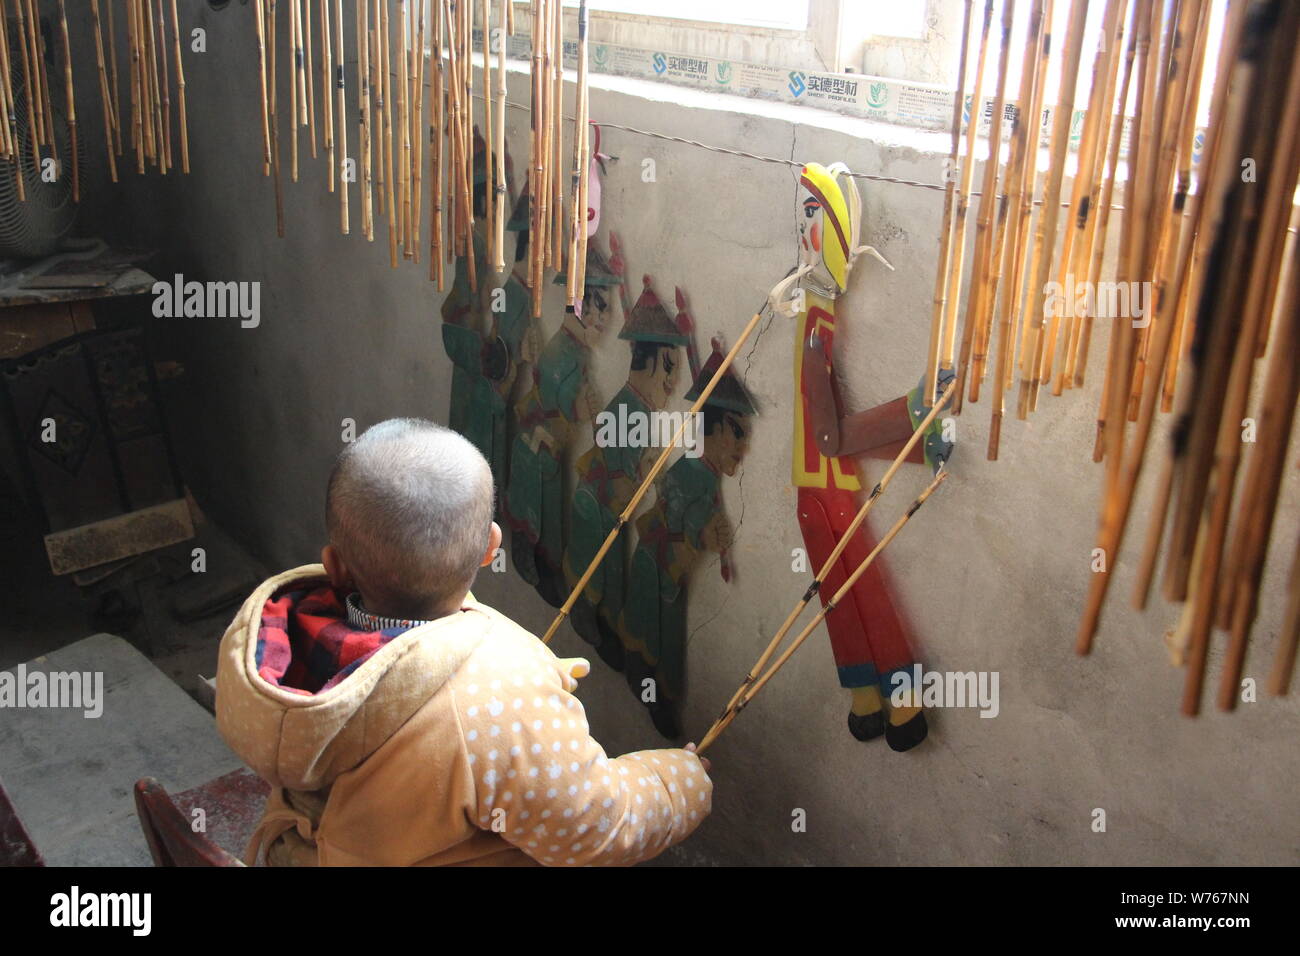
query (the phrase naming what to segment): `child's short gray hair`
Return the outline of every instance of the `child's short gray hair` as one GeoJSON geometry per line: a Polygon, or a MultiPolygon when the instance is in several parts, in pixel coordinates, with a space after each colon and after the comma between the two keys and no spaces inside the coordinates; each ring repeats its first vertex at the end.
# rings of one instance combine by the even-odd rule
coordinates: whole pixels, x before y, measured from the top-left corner
{"type": "Polygon", "coordinates": [[[445,603],[470,588],[490,540],[494,506],[494,484],[488,463],[471,443],[448,428],[418,418],[399,418],[375,424],[340,453],[330,475],[325,513],[330,541],[342,555],[357,584],[377,612],[396,617],[414,613],[412,609],[445,603]]]}

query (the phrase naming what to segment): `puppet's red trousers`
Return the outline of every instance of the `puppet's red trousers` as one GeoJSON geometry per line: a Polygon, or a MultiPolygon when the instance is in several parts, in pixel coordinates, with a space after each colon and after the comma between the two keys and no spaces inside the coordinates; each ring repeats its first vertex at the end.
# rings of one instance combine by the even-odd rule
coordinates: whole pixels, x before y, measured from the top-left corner
{"type": "MultiPolygon", "coordinates": [[[[905,625],[888,588],[881,561],[878,557],[825,619],[841,686],[848,688],[866,687],[878,682],[886,698],[895,690],[894,674],[906,674],[910,683],[914,659],[908,643],[905,625]]],[[[818,572],[850,525],[860,507],[856,493],[842,488],[798,488],[797,506],[799,522],[812,570],[818,572]]],[[[819,594],[824,605],[834,596],[877,543],[864,521],[822,583],[819,594]]]]}

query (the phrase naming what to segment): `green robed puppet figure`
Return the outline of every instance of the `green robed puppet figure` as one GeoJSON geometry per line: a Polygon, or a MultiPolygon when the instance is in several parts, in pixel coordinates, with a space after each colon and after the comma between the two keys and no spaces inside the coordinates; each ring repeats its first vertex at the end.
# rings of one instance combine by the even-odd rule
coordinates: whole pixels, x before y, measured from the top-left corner
{"type": "MultiPolygon", "coordinates": [[[[453,366],[448,416],[449,426],[470,440],[493,467],[505,449],[494,449],[496,418],[504,412],[504,403],[485,374],[483,360],[486,342],[482,325],[488,302],[489,285],[486,281],[486,243],[477,230],[472,234],[473,254],[478,275],[477,289],[471,289],[467,256],[457,257],[452,285],[441,307],[443,345],[453,366]]],[[[486,147],[476,128],[474,139],[474,201],[476,208],[485,198],[487,184],[486,147]]]]}
{"type": "MultiPolygon", "coordinates": [[[[530,319],[527,290],[513,272],[499,285],[488,268],[486,242],[477,228],[472,239],[479,288],[470,289],[467,257],[457,257],[453,283],[442,307],[444,348],[453,365],[449,426],[469,439],[488,461],[499,487],[507,477],[508,422],[507,405],[520,364],[530,361],[536,353],[534,326],[530,319]]],[[[487,181],[486,144],[475,128],[473,198],[478,223],[485,223],[487,181]]],[[[512,163],[507,153],[506,161],[508,185],[512,163]]]]}
{"type": "MultiPolygon", "coordinates": [[[[572,502],[569,540],[564,555],[563,570],[570,589],[575,586],[632,498],[658,451],[645,439],[655,431],[647,425],[641,428],[613,429],[620,436],[615,442],[598,442],[577,461],[578,480],[572,502]]],[[[617,422],[650,421],[650,413],[664,410],[676,390],[680,371],[681,349],[689,338],[680,331],[650,286],[650,277],[645,275],[641,294],[618,336],[632,343],[628,381],[603,410],[617,422]]],[[[576,630],[612,668],[622,669],[623,649],[616,630],[626,591],[627,537],[621,533],[575,603],[569,618],[576,630]]]]}
{"type": "MultiPolygon", "coordinates": [[[[679,713],[686,682],[687,584],[691,571],[706,553],[724,554],[732,543],[732,527],[724,511],[721,490],[723,476],[734,476],[748,448],[750,420],[756,413],[753,401],[739,380],[729,369],[706,401],[702,411],[704,437],[701,454],[682,454],[659,482],[656,504],[636,521],[639,537],[631,562],[626,600],[621,613],[619,632],[625,655],[625,674],[632,691],[646,705],[655,727],[667,738],[680,736],[679,713]]],[[[685,399],[693,401],[702,393],[724,358],[715,340],[713,352],[698,374],[685,399]]]]}
{"type": "MultiPolygon", "coordinates": [[[[565,453],[579,424],[592,421],[600,407],[588,375],[592,349],[602,337],[612,305],[613,287],[621,284],[594,246],[589,246],[581,315],[568,308],[558,331],[549,339],[534,367],[532,387],[516,405],[517,431],[511,450],[509,481],[506,493],[505,508],[512,532],[511,554],[517,571],[553,606],[560,607],[566,597],[562,567],[564,550],[563,516],[565,453]]],[[[562,284],[566,277],[561,273],[555,281],[562,284]]]]}

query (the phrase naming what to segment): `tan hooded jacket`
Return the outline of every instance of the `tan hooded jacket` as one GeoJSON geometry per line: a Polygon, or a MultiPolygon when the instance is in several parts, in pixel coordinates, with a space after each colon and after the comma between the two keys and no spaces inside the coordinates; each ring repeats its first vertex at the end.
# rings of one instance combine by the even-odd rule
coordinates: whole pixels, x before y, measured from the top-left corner
{"type": "Polygon", "coordinates": [[[266,811],[247,853],[249,863],[264,846],[270,864],[329,865],[626,865],[650,858],[689,835],[710,811],[712,783],[695,754],[677,749],[651,750],[609,759],[590,733],[582,706],[572,693],[590,666],[582,659],[559,660],[539,639],[470,596],[460,612],[415,628],[389,641],[334,687],[307,697],[276,686],[259,675],[256,657],[262,609],[272,594],[328,584],[322,565],[307,565],[270,578],[247,599],[222,640],[217,681],[217,726],[230,747],[273,787],[266,811]]]}

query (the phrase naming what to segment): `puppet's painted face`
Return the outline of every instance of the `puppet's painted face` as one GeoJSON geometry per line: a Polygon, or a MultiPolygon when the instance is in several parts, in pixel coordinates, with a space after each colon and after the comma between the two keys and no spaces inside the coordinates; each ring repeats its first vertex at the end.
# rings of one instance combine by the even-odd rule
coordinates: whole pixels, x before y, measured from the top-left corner
{"type": "Polygon", "coordinates": [[[813,266],[805,281],[807,286],[831,297],[839,295],[846,288],[848,267],[854,240],[850,205],[846,199],[845,189],[856,189],[850,180],[841,183],[842,170],[825,168],[811,163],[804,167],[798,191],[797,221],[800,241],[800,264],[813,266]]]}
{"type": "Polygon", "coordinates": [[[680,376],[680,350],[673,346],[662,346],[655,350],[655,356],[642,370],[632,372],[630,378],[634,385],[650,405],[652,410],[658,411],[666,408],[676,392],[680,376]]]}
{"type": "Polygon", "coordinates": [[[597,345],[605,332],[610,312],[610,302],[602,288],[591,289],[584,298],[581,322],[582,329],[580,337],[585,345],[592,347],[597,345]]]}
{"type": "Polygon", "coordinates": [[[798,225],[800,238],[800,263],[813,265],[813,270],[809,277],[815,286],[829,292],[838,289],[838,284],[827,267],[825,257],[826,231],[829,225],[821,200],[801,184],[799,191],[798,225]]]}
{"type": "Polygon", "coordinates": [[[730,412],[724,414],[722,423],[705,437],[705,455],[726,477],[735,476],[741,462],[749,450],[749,421],[747,417],[730,412]]]}

